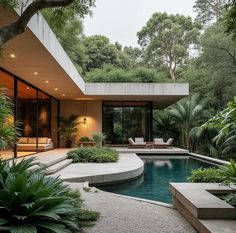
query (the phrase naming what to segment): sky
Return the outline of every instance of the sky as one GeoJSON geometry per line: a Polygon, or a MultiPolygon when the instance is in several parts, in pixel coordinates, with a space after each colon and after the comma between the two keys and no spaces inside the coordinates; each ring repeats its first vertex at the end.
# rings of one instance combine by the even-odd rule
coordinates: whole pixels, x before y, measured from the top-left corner
{"type": "Polygon", "coordinates": [[[104,35],[108,37],[112,43],[117,41],[124,46],[138,46],[137,41],[137,32],[141,30],[143,26],[145,26],[147,22],[154,12],[166,12],[171,14],[175,14],[177,13],[185,15],[194,17],[193,7],[195,0],[96,0],[96,8],[92,8],[93,13],[92,17],[86,17],[84,21],[84,31],[86,36],[93,35],[104,35]]]}

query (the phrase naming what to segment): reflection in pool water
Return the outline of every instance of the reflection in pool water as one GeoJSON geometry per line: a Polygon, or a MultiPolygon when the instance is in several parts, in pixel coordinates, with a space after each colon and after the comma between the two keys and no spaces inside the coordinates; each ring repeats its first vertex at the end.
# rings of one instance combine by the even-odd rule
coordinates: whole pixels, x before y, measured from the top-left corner
{"type": "Polygon", "coordinates": [[[203,167],[208,167],[212,165],[210,165],[191,158],[181,159],[144,159],[144,174],[136,180],[124,183],[112,185],[103,186],[99,186],[100,189],[106,191],[124,195],[147,199],[159,201],[167,203],[171,203],[171,195],[169,191],[169,182],[186,182],[187,178],[190,174],[192,169],[203,167]]]}

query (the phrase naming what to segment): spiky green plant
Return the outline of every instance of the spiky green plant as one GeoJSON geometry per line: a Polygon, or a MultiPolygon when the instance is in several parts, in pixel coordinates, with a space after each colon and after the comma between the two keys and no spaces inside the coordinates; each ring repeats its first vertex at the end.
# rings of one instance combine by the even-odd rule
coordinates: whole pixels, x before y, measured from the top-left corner
{"type": "Polygon", "coordinates": [[[92,135],[93,140],[96,144],[96,146],[102,146],[102,144],[106,138],[106,135],[104,133],[100,132],[94,132],[92,135]]]}
{"type": "Polygon", "coordinates": [[[0,88],[0,150],[6,150],[10,148],[16,142],[20,135],[19,132],[19,124],[18,122],[14,122],[12,121],[13,115],[13,105],[11,101],[4,93],[4,89],[0,88]]]}
{"type": "Polygon", "coordinates": [[[169,110],[169,113],[173,118],[179,130],[180,134],[180,139],[182,146],[183,146],[187,149],[192,150],[192,143],[190,139],[190,134],[191,136],[193,130],[200,126],[202,122],[206,116],[206,111],[203,103],[199,103],[199,96],[196,94],[192,96],[187,98],[186,98],[181,101],[180,101],[169,110]]]}
{"type": "Polygon", "coordinates": [[[231,184],[236,184],[236,165],[233,159],[231,159],[230,162],[230,164],[226,165],[220,167],[220,169],[226,181],[226,183],[231,184]]]}
{"type": "Polygon", "coordinates": [[[76,203],[78,202],[78,198],[71,196],[70,190],[67,186],[63,185],[59,178],[51,177],[45,177],[44,173],[39,169],[31,171],[29,170],[39,164],[35,163],[33,159],[23,160],[19,163],[13,162],[12,166],[7,161],[0,161],[0,231],[4,233],[6,232],[17,233],[68,233],[77,232],[81,228],[79,220],[81,213],[81,209],[76,203]]]}

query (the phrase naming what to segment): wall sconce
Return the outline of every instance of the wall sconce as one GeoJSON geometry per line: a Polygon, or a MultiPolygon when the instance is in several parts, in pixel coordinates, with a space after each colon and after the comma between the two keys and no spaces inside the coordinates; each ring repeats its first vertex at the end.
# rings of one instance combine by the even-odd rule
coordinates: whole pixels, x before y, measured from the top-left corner
{"type": "Polygon", "coordinates": [[[86,118],[85,116],[83,123],[83,127],[86,127],[86,118]]]}

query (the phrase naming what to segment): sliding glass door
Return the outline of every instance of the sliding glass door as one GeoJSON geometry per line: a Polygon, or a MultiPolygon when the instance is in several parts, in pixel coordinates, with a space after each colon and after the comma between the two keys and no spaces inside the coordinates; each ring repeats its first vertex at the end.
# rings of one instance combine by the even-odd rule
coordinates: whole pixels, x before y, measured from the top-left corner
{"type": "Polygon", "coordinates": [[[152,106],[151,102],[103,102],[103,132],[107,135],[106,142],[108,144],[122,145],[127,143],[128,138],[143,137],[147,141],[151,140],[152,136],[152,106]]]}

